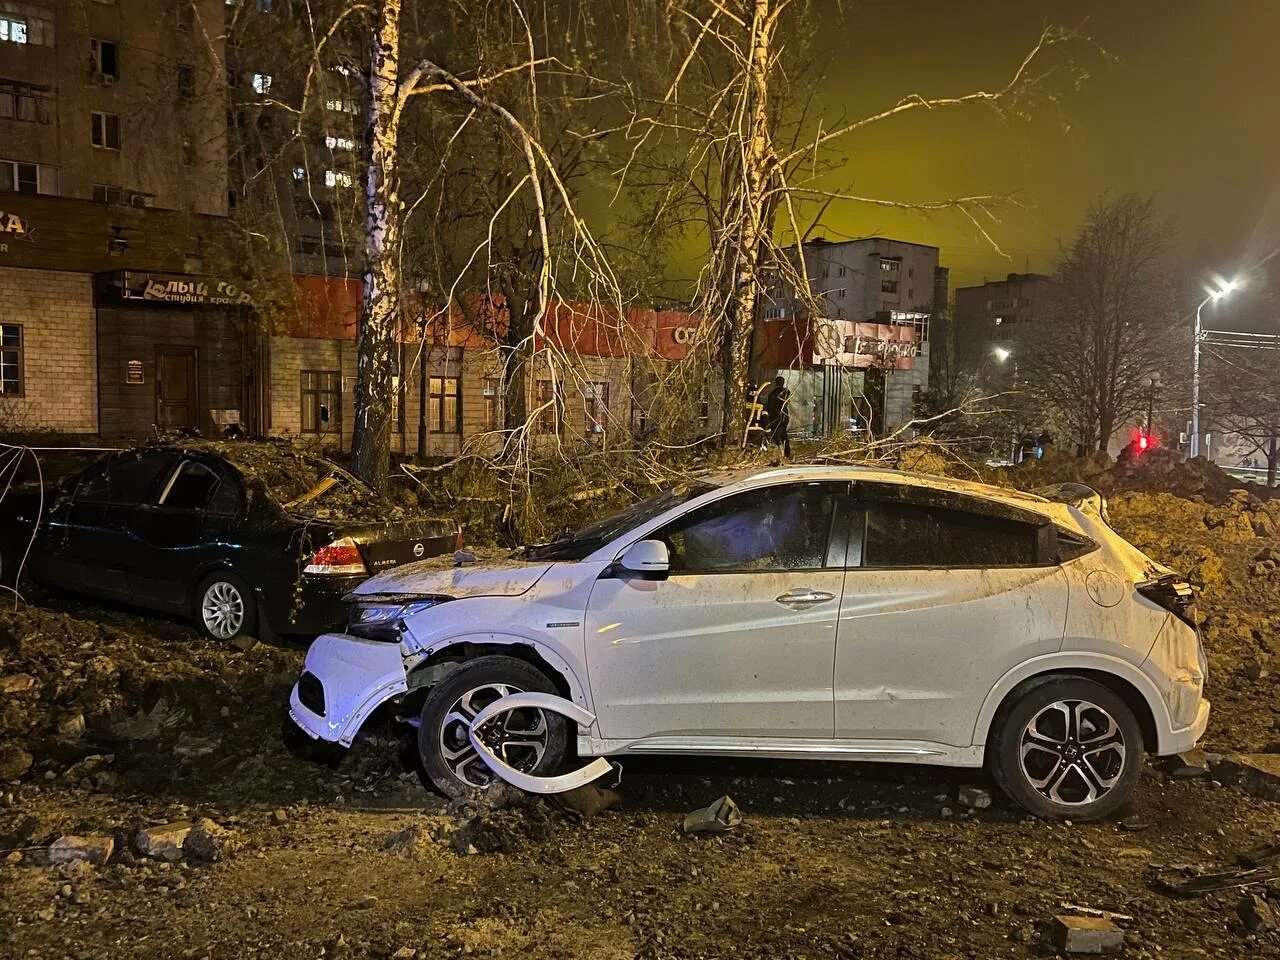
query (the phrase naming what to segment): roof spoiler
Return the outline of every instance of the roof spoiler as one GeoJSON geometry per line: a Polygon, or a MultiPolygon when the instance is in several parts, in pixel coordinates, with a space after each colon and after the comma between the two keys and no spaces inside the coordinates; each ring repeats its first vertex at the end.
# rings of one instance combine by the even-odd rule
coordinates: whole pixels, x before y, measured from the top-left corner
{"type": "Polygon", "coordinates": [[[1072,506],[1084,512],[1093,514],[1110,526],[1106,498],[1094,488],[1080,482],[1064,482],[1036,488],[1031,492],[1048,500],[1072,506]]]}

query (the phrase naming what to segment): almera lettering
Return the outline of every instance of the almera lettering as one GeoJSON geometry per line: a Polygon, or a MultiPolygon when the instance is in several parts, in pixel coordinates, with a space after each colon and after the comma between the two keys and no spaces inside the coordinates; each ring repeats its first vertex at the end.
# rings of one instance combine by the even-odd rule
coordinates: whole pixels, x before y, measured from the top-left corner
{"type": "Polygon", "coordinates": [[[30,226],[29,221],[17,214],[0,211],[0,233],[21,237],[26,237],[30,232],[30,226]]]}

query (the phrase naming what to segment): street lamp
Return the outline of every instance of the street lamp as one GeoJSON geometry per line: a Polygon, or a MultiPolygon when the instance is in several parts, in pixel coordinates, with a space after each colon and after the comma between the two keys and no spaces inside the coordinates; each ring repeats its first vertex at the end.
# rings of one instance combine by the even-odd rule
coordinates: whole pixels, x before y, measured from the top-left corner
{"type": "Polygon", "coordinates": [[[1009,357],[1012,351],[1008,348],[1001,346],[995,346],[993,349],[993,353],[999,362],[1004,363],[1009,357]]]}
{"type": "Polygon", "coordinates": [[[1244,284],[1239,278],[1223,282],[1216,288],[1206,287],[1207,296],[1196,307],[1193,350],[1192,413],[1192,425],[1189,449],[1189,455],[1193,458],[1199,455],[1200,439],[1199,419],[1200,403],[1200,348],[1203,335],[1202,331],[1201,312],[1204,306],[1211,302],[1216,303],[1244,284]]]}

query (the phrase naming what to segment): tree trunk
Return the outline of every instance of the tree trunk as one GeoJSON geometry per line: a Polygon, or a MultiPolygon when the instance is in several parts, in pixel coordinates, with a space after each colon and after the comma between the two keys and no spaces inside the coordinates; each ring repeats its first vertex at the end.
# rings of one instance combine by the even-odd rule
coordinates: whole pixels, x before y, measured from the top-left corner
{"type": "Polygon", "coordinates": [[[734,247],[732,253],[736,263],[732,296],[727,305],[723,360],[725,377],[723,422],[725,426],[724,443],[740,444],[745,438],[748,410],[745,399],[749,379],[756,311],[759,303],[760,262],[762,246],[770,226],[766,221],[766,191],[769,180],[770,149],[768,117],[768,92],[773,22],[770,18],[771,0],[752,0],[752,46],[747,68],[748,96],[748,136],[743,144],[742,179],[743,200],[737,213],[738,224],[731,237],[726,238],[734,247]]]}
{"type": "Polygon", "coordinates": [[[369,92],[366,237],[363,299],[357,338],[357,371],[352,459],[354,471],[375,489],[383,490],[389,474],[393,377],[400,316],[400,275],[397,257],[401,220],[397,163],[398,89],[401,0],[378,0],[372,44],[369,92]]]}

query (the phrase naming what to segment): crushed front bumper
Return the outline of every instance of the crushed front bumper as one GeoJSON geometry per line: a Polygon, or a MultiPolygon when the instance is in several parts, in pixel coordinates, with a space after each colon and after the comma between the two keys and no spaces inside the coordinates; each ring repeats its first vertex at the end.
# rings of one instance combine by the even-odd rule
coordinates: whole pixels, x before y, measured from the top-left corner
{"type": "Polygon", "coordinates": [[[378,706],[408,689],[402,651],[398,644],[364,639],[345,634],[324,634],[312,643],[305,658],[303,675],[293,688],[290,699],[290,716],[303,731],[313,738],[349,747],[363,723],[378,706]]]}

